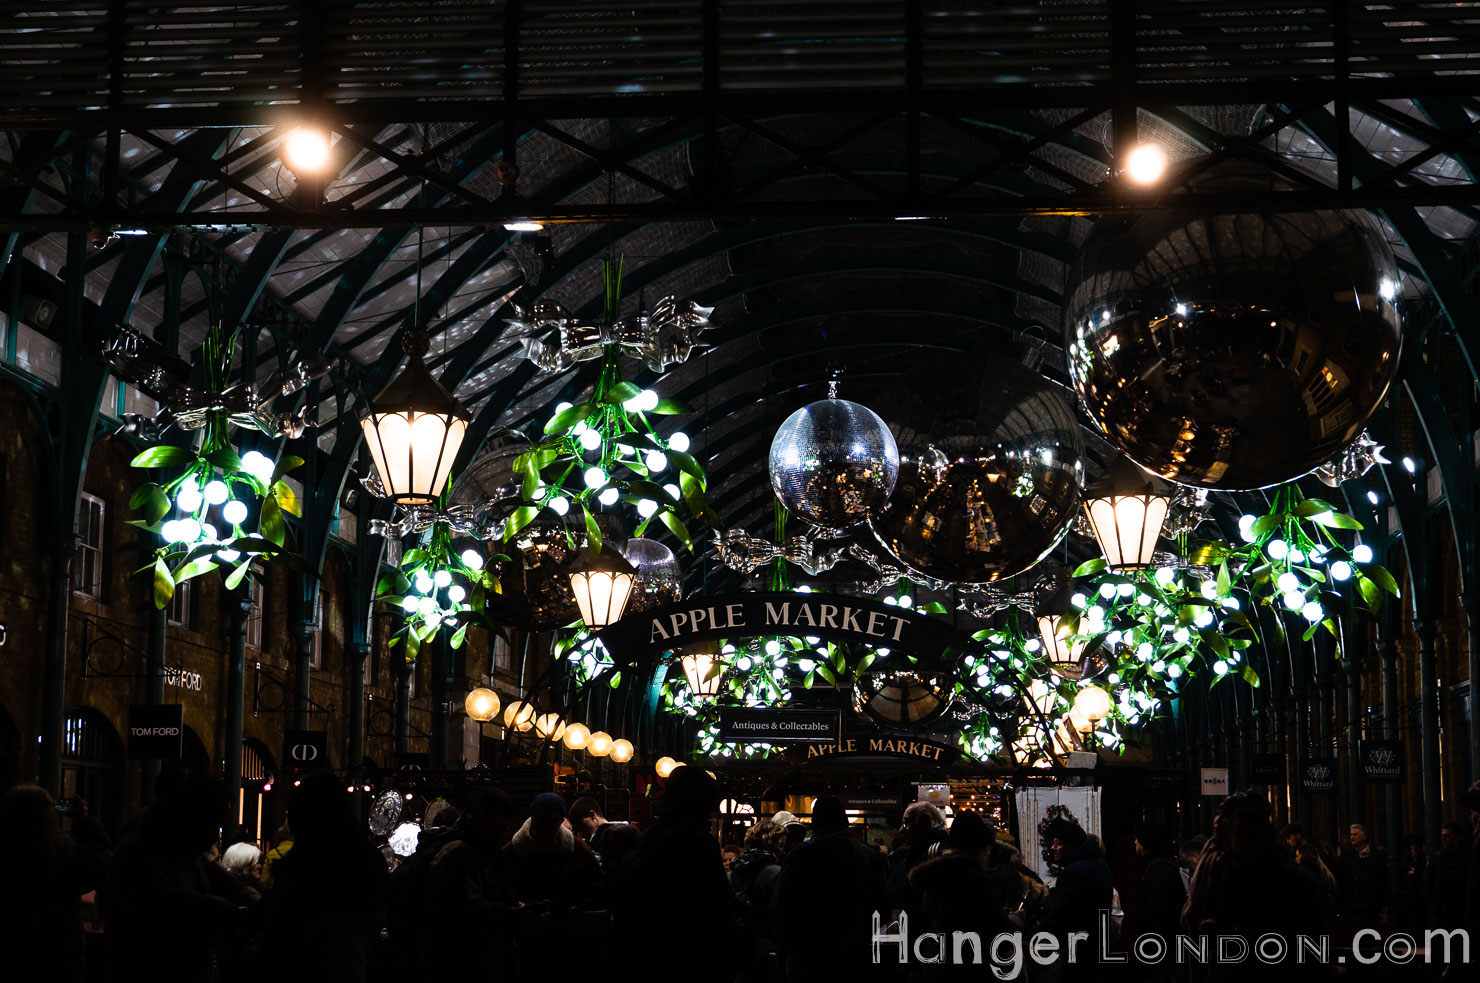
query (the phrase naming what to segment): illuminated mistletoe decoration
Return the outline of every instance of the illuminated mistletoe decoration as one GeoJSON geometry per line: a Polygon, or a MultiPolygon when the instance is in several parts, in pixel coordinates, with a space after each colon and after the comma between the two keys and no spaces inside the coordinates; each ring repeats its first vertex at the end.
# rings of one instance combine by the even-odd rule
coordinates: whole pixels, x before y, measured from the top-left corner
{"type": "Polygon", "coordinates": [[[1086,562],[1075,574],[1091,578],[1085,592],[1074,596],[1074,610],[1061,622],[1060,631],[1084,646],[1085,654],[1118,657],[1129,650],[1142,665],[1173,680],[1204,665],[1220,678],[1235,671],[1253,686],[1261,680],[1242,655],[1258,638],[1249,605],[1262,605],[1277,615],[1269,622],[1284,632],[1282,615],[1300,619],[1305,641],[1324,628],[1340,641],[1336,617],[1379,612],[1384,593],[1399,593],[1392,574],[1374,562],[1371,548],[1361,543],[1347,549],[1334,531],[1362,529],[1358,522],[1322,499],[1307,499],[1291,484],[1276,491],[1270,513],[1261,517],[1245,515],[1239,523],[1242,546],[1216,540],[1186,544],[1196,561],[1123,576],[1106,570],[1104,560],[1086,562]],[[1355,606],[1345,594],[1347,585],[1354,587],[1362,606],[1355,606]]]}
{"type": "MultiPolygon", "coordinates": [[[[139,571],[152,570],[154,604],[161,609],[168,605],[177,585],[204,574],[225,569],[224,585],[235,590],[259,559],[279,559],[306,569],[303,559],[288,549],[285,513],[302,516],[297,496],[282,477],[304,462],[297,456],[286,456],[276,463],[256,450],[239,456],[229,443],[231,426],[240,422],[228,405],[213,405],[192,418],[192,429],[200,429],[204,437],[200,451],[173,445],[152,446],[137,455],[130,464],[138,468],[181,469],[176,476],[162,483],[146,482],[134,491],[129,505],[143,512],[143,518],[129,524],[159,535],[164,544],[156,549],[153,563],[139,571]]],[[[202,345],[207,388],[220,392],[229,378],[236,342],[213,327],[202,345]]]]}
{"type": "MultiPolygon", "coordinates": [[[[622,379],[621,363],[624,347],[614,342],[602,348],[602,369],[589,401],[578,404],[561,403],[544,428],[544,437],[514,460],[515,473],[522,480],[521,505],[513,511],[504,526],[504,541],[510,540],[545,510],[559,517],[581,516],[593,551],[603,538],[593,513],[597,506],[612,508],[620,501],[634,507],[641,521],[632,535],[642,537],[650,521],[655,517],[692,551],[694,544],[685,518],[718,523],[706,502],[707,479],[704,470],[690,453],[688,435],[677,431],[666,439],[656,435],[649,416],[692,413],[691,408],[622,379]]],[[[621,261],[604,263],[607,321],[615,323],[621,288],[621,261]]]]}
{"type": "Polygon", "coordinates": [[[469,626],[477,625],[498,632],[484,614],[488,592],[499,593],[502,589],[493,564],[509,560],[507,556],[499,555],[486,562],[482,553],[470,544],[459,550],[454,542],[452,529],[445,521],[432,524],[425,545],[406,550],[397,572],[381,576],[377,588],[377,600],[400,609],[404,615],[402,625],[390,638],[390,647],[403,646],[405,661],[414,662],[423,646],[433,640],[444,629],[450,630],[449,644],[454,649],[462,647],[469,626]]]}

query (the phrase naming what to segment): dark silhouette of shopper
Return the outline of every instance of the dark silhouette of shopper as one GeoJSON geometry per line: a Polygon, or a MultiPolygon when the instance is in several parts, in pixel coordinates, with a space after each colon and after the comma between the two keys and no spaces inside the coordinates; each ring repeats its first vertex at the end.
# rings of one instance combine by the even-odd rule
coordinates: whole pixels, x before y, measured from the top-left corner
{"type": "Polygon", "coordinates": [[[701,966],[706,979],[730,980],[734,971],[733,897],[721,863],[719,845],[709,830],[710,817],[720,801],[717,783],[701,767],[683,766],[674,770],[665,781],[662,814],[614,873],[612,913],[615,919],[616,939],[634,965],[648,965],[655,945],[662,945],[662,963],[680,972],[696,972],[701,966]]]}
{"type": "Polygon", "coordinates": [[[108,852],[107,835],[71,801],[63,800],[60,805],[73,815],[71,839],[62,836],[59,810],[46,790],[36,785],[19,785],[0,795],[0,842],[6,845],[7,857],[0,889],[0,948],[11,954],[30,952],[46,958],[46,979],[67,982],[83,980],[86,966],[80,896],[96,889],[105,881],[108,852]]]}
{"type": "Polygon", "coordinates": [[[514,819],[514,807],[503,792],[491,789],[476,796],[452,829],[431,831],[425,855],[420,846],[412,861],[406,896],[400,898],[402,931],[421,935],[421,966],[426,973],[460,979],[507,979],[513,977],[516,953],[516,914],[519,904],[515,891],[513,869],[503,851],[514,819]]]}
{"type": "Polygon", "coordinates": [[[1465,887],[1471,864],[1470,831],[1466,825],[1456,822],[1447,822],[1442,826],[1439,852],[1431,855],[1427,864],[1425,894],[1433,928],[1456,929],[1463,927],[1465,907],[1465,887]]]}
{"type": "Polygon", "coordinates": [[[273,865],[274,887],[264,902],[267,926],[263,952],[271,954],[271,973],[275,982],[332,980],[352,982],[365,980],[368,953],[384,921],[388,873],[383,856],[373,847],[353,815],[344,785],[330,773],[305,777],[290,798],[289,820],[295,840],[291,852],[273,865]]]}
{"type": "Polygon", "coordinates": [[[1386,858],[1382,850],[1371,845],[1366,828],[1360,824],[1352,824],[1350,828],[1350,846],[1342,852],[1340,862],[1341,914],[1348,916],[1371,919],[1386,918],[1389,901],[1389,884],[1386,858]]]}
{"type": "Polygon", "coordinates": [[[162,983],[212,981],[219,977],[216,947],[223,938],[246,929],[248,896],[241,885],[219,865],[207,859],[207,851],[217,842],[226,810],[225,790],[219,781],[207,776],[162,776],[157,789],[158,801],[120,842],[110,867],[105,900],[105,932],[112,983],[162,983]]]}
{"type": "Polygon", "coordinates": [[[843,804],[834,796],[820,796],[812,806],[812,837],[787,855],[776,885],[772,916],[784,980],[811,982],[820,978],[875,979],[878,968],[872,962],[872,923],[876,912],[882,922],[888,922],[888,895],[883,857],[850,833],[843,804]]]}
{"type": "Polygon", "coordinates": [[[745,838],[745,848],[730,866],[728,880],[735,897],[739,979],[744,983],[775,980],[776,971],[776,946],[774,929],[771,922],[771,906],[781,868],[780,861],[785,849],[785,833],[783,828],[770,819],[763,819],[748,829],[745,838]]]}
{"type": "MultiPolygon", "coordinates": [[[[949,832],[949,847],[941,854],[918,865],[910,873],[911,888],[920,895],[925,924],[909,926],[912,937],[926,931],[942,934],[949,941],[955,932],[976,933],[982,960],[990,959],[992,940],[999,934],[1014,930],[1005,912],[1004,888],[1020,893],[1020,881],[1016,871],[992,862],[995,828],[976,813],[967,811],[956,815],[949,832]]],[[[955,964],[947,940],[946,962],[933,971],[924,966],[927,980],[981,980],[983,967],[971,963],[955,964]]],[[[970,949],[963,952],[970,959],[970,949]]]]}
{"type": "Polygon", "coordinates": [[[1088,836],[1078,823],[1062,817],[1050,823],[1043,835],[1050,848],[1050,857],[1061,869],[1049,893],[1049,897],[1036,929],[1059,938],[1060,966],[1063,980],[1089,979],[1094,977],[1098,954],[1101,950],[1102,922],[1101,913],[1110,911],[1114,891],[1110,867],[1104,858],[1097,840],[1088,836]],[[1070,960],[1071,933],[1087,933],[1087,939],[1073,946],[1073,961],[1070,960]]]}

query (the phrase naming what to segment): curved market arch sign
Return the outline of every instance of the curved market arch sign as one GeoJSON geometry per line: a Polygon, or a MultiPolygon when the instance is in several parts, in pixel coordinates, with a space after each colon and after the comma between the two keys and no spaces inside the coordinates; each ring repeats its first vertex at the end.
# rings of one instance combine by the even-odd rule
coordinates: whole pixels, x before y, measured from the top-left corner
{"type": "Polygon", "coordinates": [[[932,661],[963,652],[972,644],[971,639],[947,623],[914,611],[855,596],[786,592],[748,592],[727,595],[697,596],[630,615],[596,633],[617,664],[629,664],[641,656],[709,640],[783,636],[806,636],[867,644],[913,655],[923,661],[932,661]]]}

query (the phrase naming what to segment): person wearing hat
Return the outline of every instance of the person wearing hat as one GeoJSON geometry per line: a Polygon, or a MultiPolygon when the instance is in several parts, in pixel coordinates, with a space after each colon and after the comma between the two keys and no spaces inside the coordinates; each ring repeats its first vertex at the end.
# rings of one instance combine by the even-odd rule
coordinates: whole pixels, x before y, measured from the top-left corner
{"type": "Polygon", "coordinates": [[[587,844],[576,836],[566,822],[568,811],[564,800],[558,793],[546,792],[534,797],[529,816],[503,849],[513,868],[516,893],[520,901],[527,903],[547,902],[557,907],[567,909],[585,906],[595,901],[601,885],[601,871],[595,855],[587,844]]]}

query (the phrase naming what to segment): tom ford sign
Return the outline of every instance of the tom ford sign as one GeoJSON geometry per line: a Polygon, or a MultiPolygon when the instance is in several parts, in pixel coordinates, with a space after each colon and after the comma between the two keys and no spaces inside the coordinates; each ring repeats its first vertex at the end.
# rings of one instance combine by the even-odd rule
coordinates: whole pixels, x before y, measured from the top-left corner
{"type": "Polygon", "coordinates": [[[869,599],[811,593],[764,592],[693,598],[630,615],[598,634],[617,663],[628,663],[645,652],[666,650],[706,640],[777,635],[797,635],[865,643],[910,653],[923,658],[936,658],[946,651],[964,649],[968,640],[943,621],[869,599]]]}

